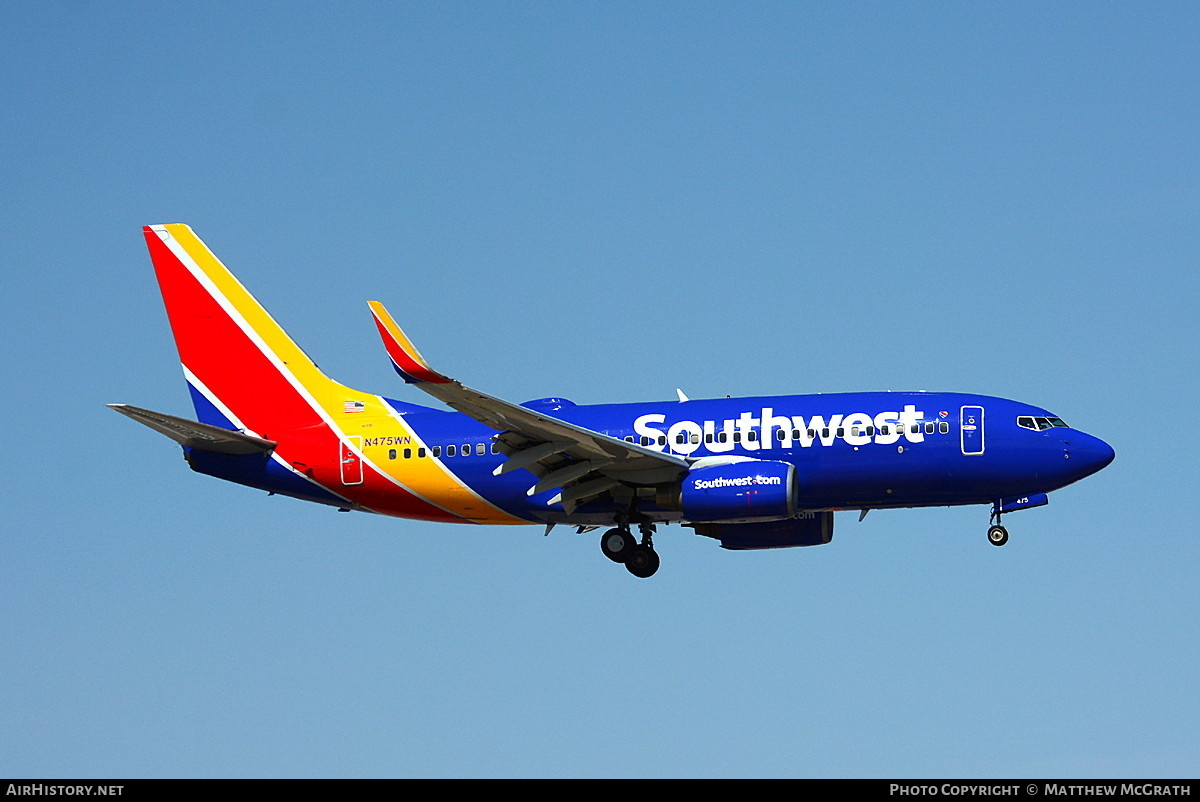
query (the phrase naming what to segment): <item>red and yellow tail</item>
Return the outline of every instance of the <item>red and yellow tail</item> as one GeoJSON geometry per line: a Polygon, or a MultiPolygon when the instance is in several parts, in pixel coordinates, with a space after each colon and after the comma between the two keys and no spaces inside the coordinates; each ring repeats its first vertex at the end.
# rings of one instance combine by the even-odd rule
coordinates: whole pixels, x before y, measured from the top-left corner
{"type": "Polygon", "coordinates": [[[186,224],[145,226],[144,232],[185,374],[191,388],[198,417],[205,423],[244,430],[254,435],[323,426],[341,398],[355,393],[327,378],[186,224]]]}
{"type": "MultiPolygon", "coordinates": [[[[396,460],[396,443],[426,450],[410,423],[380,396],[351,389],[326,377],[258,302],[185,224],[145,226],[144,233],[197,414],[201,422],[276,443],[265,478],[223,477],[269,489],[282,470],[295,481],[278,491],[381,513],[421,519],[460,522],[523,523],[481,499],[435,460],[396,460]]],[[[209,459],[213,473],[233,472],[234,463],[200,454],[193,461],[209,459]]]]}

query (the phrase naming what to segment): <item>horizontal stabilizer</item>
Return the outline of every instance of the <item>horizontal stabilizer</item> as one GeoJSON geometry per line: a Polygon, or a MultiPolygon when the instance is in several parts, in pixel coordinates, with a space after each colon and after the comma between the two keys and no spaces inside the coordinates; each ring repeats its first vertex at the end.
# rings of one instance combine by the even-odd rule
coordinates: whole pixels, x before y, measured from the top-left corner
{"type": "Polygon", "coordinates": [[[185,447],[226,454],[250,454],[269,451],[277,445],[274,441],[266,440],[239,432],[125,404],[108,404],[110,408],[174,440],[185,447]]]}

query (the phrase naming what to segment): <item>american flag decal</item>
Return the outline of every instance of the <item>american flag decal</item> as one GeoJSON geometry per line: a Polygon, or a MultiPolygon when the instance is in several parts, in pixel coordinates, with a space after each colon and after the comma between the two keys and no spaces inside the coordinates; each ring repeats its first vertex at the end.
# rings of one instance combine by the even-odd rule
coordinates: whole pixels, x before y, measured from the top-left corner
{"type": "Polygon", "coordinates": [[[365,406],[364,402],[355,400],[357,401],[348,401],[344,402],[343,412],[347,413],[353,413],[362,412],[365,410],[365,406]]]}

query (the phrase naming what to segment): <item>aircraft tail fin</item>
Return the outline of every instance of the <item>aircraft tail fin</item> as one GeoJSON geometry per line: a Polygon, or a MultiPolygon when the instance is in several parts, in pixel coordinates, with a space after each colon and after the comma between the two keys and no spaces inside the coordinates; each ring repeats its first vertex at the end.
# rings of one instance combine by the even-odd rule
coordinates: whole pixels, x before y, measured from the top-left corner
{"type": "Polygon", "coordinates": [[[144,233],[180,357],[199,420],[207,425],[242,431],[266,439],[265,430],[276,431],[319,425],[345,388],[329,380],[186,224],[146,225],[144,233]]]}

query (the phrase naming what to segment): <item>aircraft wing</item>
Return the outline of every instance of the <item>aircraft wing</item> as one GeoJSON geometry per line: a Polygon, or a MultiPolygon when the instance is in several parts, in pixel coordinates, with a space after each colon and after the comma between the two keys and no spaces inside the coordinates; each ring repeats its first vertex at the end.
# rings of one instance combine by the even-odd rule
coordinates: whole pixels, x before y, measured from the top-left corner
{"type": "Polygon", "coordinates": [[[550,503],[561,503],[570,512],[576,503],[622,484],[648,486],[676,481],[689,471],[689,463],[683,458],[646,448],[477,391],[432,369],[380,303],[372,301],[369,305],[386,349],[397,372],[408,382],[469,417],[502,433],[496,438],[507,459],[496,470],[497,475],[521,468],[530,470],[538,480],[529,490],[530,496],[555,487],[563,489],[550,503]]]}

